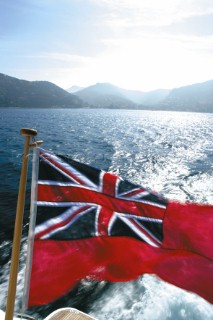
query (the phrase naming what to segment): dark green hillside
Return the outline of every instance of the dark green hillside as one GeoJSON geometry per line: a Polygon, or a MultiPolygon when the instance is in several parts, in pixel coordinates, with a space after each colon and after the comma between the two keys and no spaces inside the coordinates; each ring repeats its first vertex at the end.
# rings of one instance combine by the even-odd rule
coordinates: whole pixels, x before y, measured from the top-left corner
{"type": "Polygon", "coordinates": [[[209,113],[213,112],[213,80],[211,80],[203,83],[199,83],[174,89],[170,93],[167,98],[163,100],[163,101],[159,106],[160,109],[168,110],[181,111],[204,112],[209,112],[209,113]]]}
{"type": "Polygon", "coordinates": [[[71,108],[82,107],[86,105],[77,97],[71,94],[59,87],[52,83],[45,81],[30,81],[22,80],[2,74],[0,74],[0,107],[9,107],[32,108],[71,108]]]}

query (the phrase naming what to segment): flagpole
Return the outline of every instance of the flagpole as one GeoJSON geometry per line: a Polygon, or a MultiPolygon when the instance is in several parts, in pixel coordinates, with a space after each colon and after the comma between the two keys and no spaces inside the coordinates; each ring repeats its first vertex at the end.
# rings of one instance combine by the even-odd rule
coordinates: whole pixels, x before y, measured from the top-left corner
{"type": "Polygon", "coordinates": [[[15,223],[13,243],[11,260],[10,275],[8,289],[7,305],[6,306],[5,320],[11,320],[13,319],[16,294],[18,271],[20,251],[20,247],[22,234],[22,228],[24,211],[25,199],[26,186],[28,165],[29,152],[30,148],[35,146],[35,144],[30,144],[31,138],[37,136],[37,130],[25,128],[20,130],[20,134],[25,137],[24,156],[23,154],[22,165],[20,180],[18,196],[16,214],[16,219],[15,223]]]}

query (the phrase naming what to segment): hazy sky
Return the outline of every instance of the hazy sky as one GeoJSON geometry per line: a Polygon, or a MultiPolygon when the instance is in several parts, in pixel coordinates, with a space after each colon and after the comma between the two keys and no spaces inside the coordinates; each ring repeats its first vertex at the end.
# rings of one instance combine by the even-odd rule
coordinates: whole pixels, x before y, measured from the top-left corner
{"type": "Polygon", "coordinates": [[[138,89],[146,91],[161,88],[172,88],[213,79],[213,0],[0,0],[0,72],[19,78],[29,80],[48,80],[66,89],[73,85],[86,86],[99,82],[109,82],[124,88],[138,89]]]}

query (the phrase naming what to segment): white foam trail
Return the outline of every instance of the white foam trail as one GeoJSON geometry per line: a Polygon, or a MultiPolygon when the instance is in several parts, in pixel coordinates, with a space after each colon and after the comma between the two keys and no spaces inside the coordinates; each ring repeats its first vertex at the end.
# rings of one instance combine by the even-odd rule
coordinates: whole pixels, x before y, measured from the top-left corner
{"type": "MultiPolygon", "coordinates": [[[[14,306],[15,311],[13,311],[19,313],[21,309],[21,305],[22,301],[24,284],[25,270],[26,258],[27,248],[27,244],[26,239],[23,239],[22,242],[21,251],[20,255],[19,270],[17,282],[16,294],[15,307],[14,306]]],[[[0,293],[0,309],[5,310],[7,301],[8,285],[10,269],[10,264],[8,263],[2,267],[1,285],[0,288],[1,288],[0,293]]],[[[6,242],[3,244],[6,245],[6,242]]]]}
{"type": "Polygon", "coordinates": [[[168,284],[150,275],[145,275],[144,277],[133,282],[118,284],[120,283],[113,284],[111,288],[98,300],[95,302],[90,314],[99,320],[106,320],[110,319],[117,320],[142,320],[152,320],[167,319],[184,320],[188,319],[199,320],[209,320],[213,319],[213,306],[201,298],[195,295],[168,284]]]}

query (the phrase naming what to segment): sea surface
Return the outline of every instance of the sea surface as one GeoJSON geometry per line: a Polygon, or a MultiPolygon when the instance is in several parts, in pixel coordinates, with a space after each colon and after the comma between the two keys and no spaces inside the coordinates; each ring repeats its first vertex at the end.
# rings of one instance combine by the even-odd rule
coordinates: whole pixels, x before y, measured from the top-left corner
{"type": "MultiPolygon", "coordinates": [[[[24,143],[24,139],[19,133],[20,128],[26,127],[38,129],[37,139],[44,141],[43,148],[60,154],[69,155],[74,159],[117,174],[124,178],[160,193],[170,199],[202,203],[213,204],[213,114],[168,112],[117,110],[61,109],[0,109],[0,244],[0,309],[5,310],[12,238],[16,207],[16,202],[24,143]]],[[[150,275],[146,275],[132,282],[109,284],[104,282],[94,283],[83,281],[76,290],[54,303],[38,308],[31,309],[27,312],[38,319],[44,318],[51,312],[60,307],[75,307],[90,314],[100,320],[151,320],[170,319],[181,320],[185,319],[202,320],[213,319],[213,306],[200,297],[168,284],[150,275]]],[[[29,170],[26,198],[23,235],[15,312],[20,312],[22,297],[26,256],[30,198],[31,164],[29,170]]]]}

